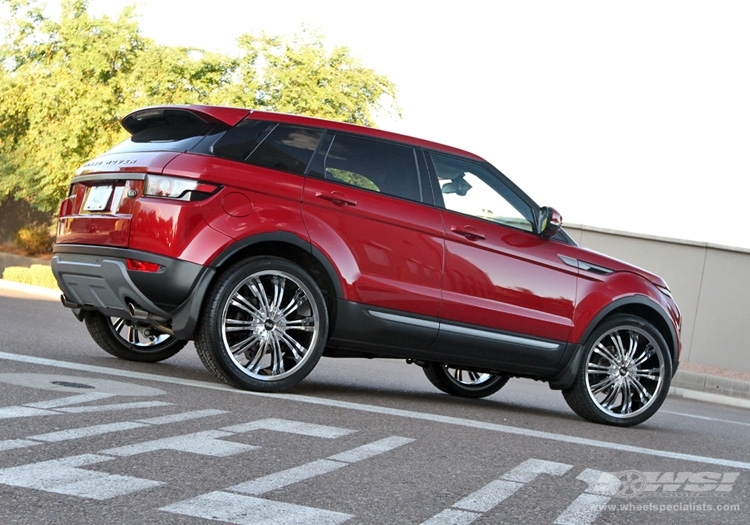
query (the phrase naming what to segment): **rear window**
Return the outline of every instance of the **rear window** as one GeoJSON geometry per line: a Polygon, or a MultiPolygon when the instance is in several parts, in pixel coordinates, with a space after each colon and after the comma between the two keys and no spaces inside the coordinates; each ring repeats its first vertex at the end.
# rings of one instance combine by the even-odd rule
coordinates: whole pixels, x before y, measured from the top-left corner
{"type": "Polygon", "coordinates": [[[227,132],[213,147],[213,153],[217,156],[264,167],[303,175],[312,157],[323,134],[323,130],[271,123],[263,121],[246,120],[227,132]]]}

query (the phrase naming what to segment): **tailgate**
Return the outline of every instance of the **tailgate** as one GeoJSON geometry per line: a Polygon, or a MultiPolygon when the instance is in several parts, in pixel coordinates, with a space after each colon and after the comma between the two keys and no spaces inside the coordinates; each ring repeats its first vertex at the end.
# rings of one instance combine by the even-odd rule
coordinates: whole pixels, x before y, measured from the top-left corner
{"type": "Polygon", "coordinates": [[[83,165],[72,180],[68,197],[61,203],[57,226],[57,244],[87,244],[118,247],[128,247],[132,214],[136,200],[142,195],[146,173],[161,173],[165,165],[180,153],[174,152],[163,152],[158,152],[105,155],[83,165]]]}

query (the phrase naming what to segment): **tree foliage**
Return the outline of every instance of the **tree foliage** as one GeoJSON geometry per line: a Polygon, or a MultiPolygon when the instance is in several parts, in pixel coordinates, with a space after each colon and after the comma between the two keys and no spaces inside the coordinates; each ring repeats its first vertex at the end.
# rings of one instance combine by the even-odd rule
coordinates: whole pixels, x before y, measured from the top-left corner
{"type": "Polygon", "coordinates": [[[322,35],[303,31],[287,42],[282,37],[242,35],[238,40],[240,55],[231,57],[189,48],[160,46],[140,32],[133,8],[127,8],[116,18],[90,16],[86,0],[63,0],[60,20],[48,19],[37,0],[0,0],[8,12],[4,41],[0,42],[0,195],[26,199],[41,210],[54,210],[65,193],[70,178],[78,166],[126,137],[118,121],[131,110],[148,105],[183,103],[228,104],[310,115],[373,126],[373,114],[383,100],[390,101],[389,109],[395,110],[395,87],[387,78],[360,64],[344,46],[326,50],[322,35]]]}

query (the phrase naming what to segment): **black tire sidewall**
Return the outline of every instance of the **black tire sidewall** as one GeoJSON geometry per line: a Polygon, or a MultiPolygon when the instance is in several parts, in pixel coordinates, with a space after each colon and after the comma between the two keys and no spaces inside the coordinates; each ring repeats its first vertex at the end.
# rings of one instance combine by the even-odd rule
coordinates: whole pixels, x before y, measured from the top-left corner
{"type": "Polygon", "coordinates": [[[497,375],[492,375],[492,378],[478,386],[463,385],[452,378],[443,363],[431,362],[425,365],[423,369],[425,375],[430,382],[441,391],[454,396],[478,399],[489,396],[497,392],[506,384],[509,379],[507,376],[497,375]]]}
{"type": "Polygon", "coordinates": [[[160,344],[142,346],[134,345],[122,338],[115,328],[109,317],[99,312],[90,311],[86,313],[85,322],[86,326],[93,340],[104,350],[114,356],[125,360],[141,362],[157,362],[167,359],[180,351],[188,342],[171,336],[160,344]]]}
{"type": "Polygon", "coordinates": [[[652,417],[661,406],[669,392],[672,374],[672,357],[665,339],[661,333],[649,322],[637,316],[625,314],[621,314],[612,317],[604,322],[593,331],[582,350],[583,354],[579,364],[575,381],[572,387],[563,393],[566,400],[571,408],[582,417],[593,422],[625,427],[637,425],[652,417]],[[588,364],[595,345],[603,335],[617,328],[627,329],[627,327],[637,328],[647,333],[658,345],[657,351],[661,352],[664,365],[664,375],[660,390],[647,409],[634,416],[626,418],[619,418],[605,412],[591,399],[588,390],[587,380],[588,364]]]}
{"type": "Polygon", "coordinates": [[[286,259],[267,256],[260,256],[247,259],[236,264],[220,275],[205,301],[197,332],[196,342],[201,359],[208,368],[223,381],[242,389],[267,392],[275,392],[285,390],[297,384],[309,374],[319,361],[326,343],[328,331],[328,312],[323,294],[314,279],[300,266],[286,259]],[[290,275],[304,284],[310,300],[318,310],[319,325],[316,344],[308,350],[309,356],[293,373],[282,379],[264,381],[256,379],[242,372],[229,355],[224,345],[221,321],[226,303],[230,300],[237,287],[249,276],[263,271],[279,271],[290,275]]]}

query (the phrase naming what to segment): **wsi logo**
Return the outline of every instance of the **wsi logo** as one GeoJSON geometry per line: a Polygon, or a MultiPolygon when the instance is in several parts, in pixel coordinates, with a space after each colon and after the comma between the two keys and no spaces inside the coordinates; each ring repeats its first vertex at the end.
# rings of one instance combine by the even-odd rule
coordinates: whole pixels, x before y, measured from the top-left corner
{"type": "Polygon", "coordinates": [[[621,483],[615,495],[628,498],[640,495],[650,495],[656,493],[674,493],[678,492],[689,493],[722,492],[732,492],[733,485],[739,476],[739,472],[644,472],[629,470],[613,474],[621,483]]]}

